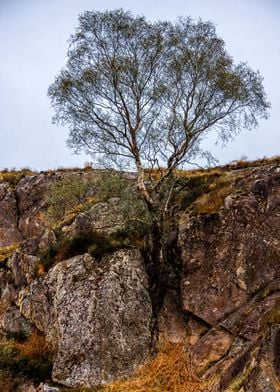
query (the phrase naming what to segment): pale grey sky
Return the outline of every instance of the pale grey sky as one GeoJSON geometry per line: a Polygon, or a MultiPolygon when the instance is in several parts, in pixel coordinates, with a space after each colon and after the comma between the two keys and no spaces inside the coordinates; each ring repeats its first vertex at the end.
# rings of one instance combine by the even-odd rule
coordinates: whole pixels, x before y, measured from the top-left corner
{"type": "Polygon", "coordinates": [[[67,149],[65,142],[68,134],[67,128],[57,127],[51,123],[52,111],[46,93],[55,76],[66,63],[67,40],[77,25],[78,15],[85,10],[99,10],[123,8],[137,14],[144,14],[149,20],[164,19],[174,20],[178,16],[189,16],[214,22],[218,33],[225,41],[228,50],[236,62],[247,61],[250,67],[261,72],[264,78],[265,88],[272,106],[269,120],[261,122],[257,130],[250,132],[244,131],[225,148],[213,147],[209,140],[208,147],[222,163],[237,159],[244,155],[251,159],[279,155],[280,138],[278,112],[280,105],[280,74],[279,70],[280,58],[280,0],[129,0],[0,0],[0,161],[0,168],[25,167],[41,170],[63,166],[81,166],[92,158],[83,155],[77,156],[67,149]]]}

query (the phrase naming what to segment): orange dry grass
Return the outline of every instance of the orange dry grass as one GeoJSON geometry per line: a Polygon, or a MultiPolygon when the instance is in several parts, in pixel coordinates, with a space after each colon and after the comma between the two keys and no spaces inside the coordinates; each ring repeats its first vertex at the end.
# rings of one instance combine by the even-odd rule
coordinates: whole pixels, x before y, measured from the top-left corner
{"type": "Polygon", "coordinates": [[[0,247],[0,262],[4,261],[5,260],[11,256],[18,248],[18,244],[14,244],[14,245],[4,247],[0,247]]]}
{"type": "Polygon", "coordinates": [[[32,333],[25,342],[15,342],[13,343],[15,348],[18,352],[20,357],[27,357],[29,358],[38,357],[49,354],[50,352],[46,344],[45,339],[44,337],[36,333],[32,333]]]}
{"type": "Polygon", "coordinates": [[[133,378],[113,383],[103,390],[106,392],[198,392],[203,391],[206,384],[206,382],[199,380],[195,375],[192,368],[190,359],[182,344],[169,344],[162,350],[158,354],[153,360],[142,367],[136,373],[133,378]]]}
{"type": "Polygon", "coordinates": [[[194,205],[193,212],[200,214],[206,213],[209,214],[218,212],[221,207],[222,207],[224,203],[224,199],[233,192],[233,188],[232,185],[228,185],[219,189],[216,189],[208,193],[202,195],[199,199],[194,202],[194,205]]]}
{"type": "Polygon", "coordinates": [[[0,369],[0,391],[3,392],[10,392],[14,391],[14,380],[12,376],[3,372],[2,373],[0,369]]]}

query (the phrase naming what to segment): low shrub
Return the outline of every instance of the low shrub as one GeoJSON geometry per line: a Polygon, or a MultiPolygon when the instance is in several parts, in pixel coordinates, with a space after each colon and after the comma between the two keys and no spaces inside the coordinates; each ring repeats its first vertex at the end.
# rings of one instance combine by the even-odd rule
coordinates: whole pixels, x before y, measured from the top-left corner
{"type": "Polygon", "coordinates": [[[85,210],[91,206],[92,202],[90,199],[90,195],[93,187],[93,183],[90,178],[85,178],[79,173],[67,173],[58,181],[52,184],[46,194],[45,199],[48,206],[45,214],[46,218],[50,225],[54,225],[65,219],[66,215],[69,214],[74,217],[78,213],[85,210]]]}
{"type": "Polygon", "coordinates": [[[221,188],[214,189],[214,190],[204,194],[198,199],[195,202],[193,206],[193,210],[192,211],[197,214],[212,214],[217,213],[224,203],[224,199],[234,191],[232,190],[234,190],[232,185],[228,185],[221,188]]]}

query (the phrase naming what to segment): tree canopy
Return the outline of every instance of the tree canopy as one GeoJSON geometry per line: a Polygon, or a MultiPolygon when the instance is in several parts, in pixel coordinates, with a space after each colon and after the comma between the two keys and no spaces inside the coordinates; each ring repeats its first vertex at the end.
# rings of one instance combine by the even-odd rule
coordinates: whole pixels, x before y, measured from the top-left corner
{"type": "Polygon", "coordinates": [[[149,22],[143,17],[135,16],[122,10],[101,12],[87,11],[80,16],[78,28],[70,40],[67,63],[48,90],[55,112],[54,122],[70,126],[68,145],[77,151],[84,150],[92,156],[94,161],[122,167],[134,166],[138,173],[138,187],[149,204],[153,202],[144,182],[144,169],[148,167],[161,169],[161,176],[159,183],[177,168],[202,152],[199,147],[203,138],[208,132],[214,132],[225,141],[233,137],[243,128],[251,129],[257,126],[259,118],[267,118],[269,105],[264,89],[261,75],[253,70],[245,63],[236,64],[226,50],[224,41],[217,36],[215,28],[211,22],[195,21],[190,18],[180,18],[174,22],[165,21],[153,23],[149,22]]]}

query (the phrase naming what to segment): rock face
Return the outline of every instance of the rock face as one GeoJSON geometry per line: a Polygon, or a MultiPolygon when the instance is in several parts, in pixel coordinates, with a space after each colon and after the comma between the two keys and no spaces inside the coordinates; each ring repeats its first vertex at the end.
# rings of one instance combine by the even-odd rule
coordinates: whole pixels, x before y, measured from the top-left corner
{"type": "Polygon", "coordinates": [[[15,192],[11,189],[7,183],[2,183],[0,186],[0,247],[9,246],[9,245],[17,243],[23,239],[23,237],[18,226],[19,218],[18,204],[15,192]]]}
{"type": "MultiPolygon", "coordinates": [[[[250,189],[232,195],[226,199],[226,206],[216,214],[195,216],[186,215],[181,218],[179,239],[183,253],[183,263],[182,292],[184,309],[195,314],[211,324],[215,324],[246,302],[253,294],[266,286],[280,275],[279,269],[280,263],[280,233],[279,228],[280,206],[280,176],[272,171],[265,181],[265,193],[259,189],[260,180],[257,172],[252,174],[253,184],[250,189]]],[[[239,186],[243,186],[242,182],[239,186]]]]}
{"type": "Polygon", "coordinates": [[[19,181],[19,183],[13,188],[7,183],[0,184],[0,247],[12,245],[21,241],[24,239],[36,236],[40,236],[46,228],[46,223],[43,218],[43,213],[45,206],[44,196],[47,189],[52,182],[56,180],[57,175],[53,175],[39,174],[41,175],[28,176],[19,181]]]}
{"type": "Polygon", "coordinates": [[[279,168],[274,166],[264,169],[250,170],[236,185],[237,191],[225,199],[224,206],[216,214],[193,215],[190,211],[180,218],[179,241],[182,251],[182,269],[181,289],[183,310],[197,321],[197,336],[191,349],[194,361],[200,374],[223,374],[214,391],[231,391],[233,380],[239,377],[240,389],[235,386],[235,391],[252,391],[276,391],[280,387],[276,376],[280,349],[275,346],[275,337],[278,333],[279,314],[280,294],[280,229],[280,181],[279,168]],[[202,332],[199,339],[199,327],[202,332]]]}
{"type": "Polygon", "coordinates": [[[123,207],[121,205],[119,198],[111,198],[106,202],[100,202],[94,205],[87,211],[83,213],[77,215],[74,221],[71,225],[66,231],[67,235],[72,236],[76,235],[79,231],[92,230],[99,232],[109,234],[116,232],[124,227],[123,207]]]}
{"type": "Polygon", "coordinates": [[[44,280],[39,284],[35,281],[22,298],[22,311],[27,318],[31,319],[36,326],[44,332],[57,351],[55,358],[53,370],[53,380],[61,384],[72,387],[81,385],[90,386],[107,383],[118,377],[129,374],[147,358],[151,343],[152,308],[148,290],[148,282],[140,253],[136,250],[122,250],[110,255],[106,256],[98,263],[87,254],[61,262],[51,269],[44,280]]]}
{"type": "Polygon", "coordinates": [[[20,216],[19,221],[19,228],[24,238],[28,238],[41,235],[46,228],[46,224],[43,218],[42,213],[45,207],[45,203],[44,199],[45,193],[50,184],[55,180],[55,176],[47,176],[43,174],[39,174],[41,175],[29,176],[21,180],[18,184],[16,188],[20,216]]]}
{"type": "Polygon", "coordinates": [[[13,189],[6,183],[0,184],[0,248],[24,240],[16,251],[0,262],[0,339],[27,334],[34,330],[43,334],[55,354],[51,381],[69,387],[93,387],[130,374],[147,359],[154,341],[187,342],[194,369],[200,379],[215,379],[205,392],[280,392],[280,165],[272,164],[267,166],[243,169],[239,171],[232,185],[233,192],[224,199],[222,207],[210,214],[199,214],[191,207],[183,213],[181,207],[178,228],[171,233],[175,251],[168,253],[177,259],[169,261],[170,273],[160,299],[156,304],[153,296],[156,276],[151,269],[149,257],[145,264],[139,251],[135,249],[124,249],[103,255],[97,261],[88,254],[81,254],[63,261],[51,260],[51,266],[42,269],[43,254],[59,243],[61,236],[70,237],[81,231],[92,230],[110,235],[122,228],[122,212],[116,198],[95,205],[86,213],[79,214],[71,224],[62,228],[60,234],[47,228],[42,218],[45,191],[56,176],[38,175],[24,178],[13,189]]]}

